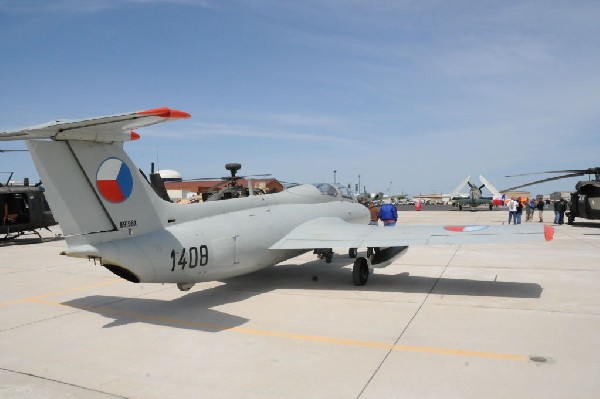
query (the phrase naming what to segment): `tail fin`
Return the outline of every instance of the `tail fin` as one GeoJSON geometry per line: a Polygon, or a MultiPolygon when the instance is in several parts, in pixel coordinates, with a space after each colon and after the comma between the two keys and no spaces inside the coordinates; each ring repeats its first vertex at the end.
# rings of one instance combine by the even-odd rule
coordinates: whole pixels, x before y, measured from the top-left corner
{"type": "Polygon", "coordinates": [[[68,122],[56,122],[14,132],[0,133],[0,140],[51,138],[55,141],[39,140],[28,140],[27,144],[37,169],[46,189],[46,195],[55,219],[59,222],[64,235],[86,244],[91,244],[154,231],[163,226],[162,215],[167,204],[155,194],[151,186],[141,175],[123,149],[123,142],[140,137],[131,128],[145,126],[169,120],[190,117],[185,113],[162,108],[153,110],[68,122]]]}

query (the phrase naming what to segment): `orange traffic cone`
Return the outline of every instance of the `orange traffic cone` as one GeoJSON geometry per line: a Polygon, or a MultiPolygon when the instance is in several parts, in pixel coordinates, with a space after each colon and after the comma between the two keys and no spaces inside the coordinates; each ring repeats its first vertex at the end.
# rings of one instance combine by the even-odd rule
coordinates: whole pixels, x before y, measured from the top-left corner
{"type": "Polygon", "coordinates": [[[421,211],[422,206],[421,201],[417,201],[415,204],[415,210],[417,211],[421,211]]]}

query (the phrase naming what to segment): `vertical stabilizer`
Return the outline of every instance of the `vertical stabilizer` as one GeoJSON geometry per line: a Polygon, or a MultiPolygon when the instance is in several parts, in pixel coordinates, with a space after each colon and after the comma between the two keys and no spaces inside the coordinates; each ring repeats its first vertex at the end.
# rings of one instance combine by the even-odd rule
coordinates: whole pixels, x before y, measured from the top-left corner
{"type": "Polygon", "coordinates": [[[191,117],[188,113],[163,107],[154,109],[76,120],[59,120],[14,131],[0,132],[0,141],[26,140],[38,172],[44,183],[47,198],[53,213],[69,243],[92,244],[151,232],[163,227],[161,216],[165,215],[168,204],[157,196],[123,149],[123,143],[141,138],[132,129],[191,117]]]}
{"type": "Polygon", "coordinates": [[[45,141],[27,141],[32,157],[44,183],[50,206],[65,236],[90,236],[83,241],[89,243],[107,240],[106,234],[91,237],[98,233],[110,233],[110,240],[137,234],[141,234],[153,231],[162,227],[158,209],[160,202],[152,189],[123,150],[123,143],[104,143],[72,140],[63,142],[45,141]]]}

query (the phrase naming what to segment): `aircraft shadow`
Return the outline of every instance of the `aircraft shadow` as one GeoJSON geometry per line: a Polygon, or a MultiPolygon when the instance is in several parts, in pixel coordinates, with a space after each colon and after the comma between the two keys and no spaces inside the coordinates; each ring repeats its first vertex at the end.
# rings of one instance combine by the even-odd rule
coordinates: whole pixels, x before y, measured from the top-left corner
{"type": "Polygon", "coordinates": [[[142,323],[209,332],[218,332],[235,328],[247,323],[249,319],[213,309],[219,306],[246,300],[252,297],[278,289],[327,290],[392,292],[445,295],[479,296],[513,298],[540,298],[543,289],[539,284],[531,283],[489,281],[412,276],[405,272],[395,275],[373,274],[366,286],[358,287],[353,285],[351,269],[352,260],[339,254],[330,265],[321,260],[299,265],[289,264],[272,267],[250,274],[223,281],[223,285],[206,289],[196,286],[197,291],[190,292],[172,300],[97,295],[84,297],[61,303],[66,306],[100,315],[111,320],[102,328],[112,328],[134,323],[142,323]]]}
{"type": "Polygon", "coordinates": [[[36,236],[34,237],[29,236],[25,237],[21,236],[22,237],[4,239],[0,239],[0,247],[4,246],[17,245],[25,245],[38,244],[48,242],[64,240],[64,237],[60,236],[43,237],[41,238],[36,236]]]}
{"type": "Polygon", "coordinates": [[[192,292],[173,300],[167,300],[95,295],[64,302],[61,304],[77,309],[98,314],[112,320],[103,328],[111,328],[134,323],[143,323],[210,332],[217,332],[237,327],[246,323],[248,319],[216,310],[211,308],[221,305],[245,300],[257,294],[256,292],[232,290],[225,285],[192,292]]]}
{"type": "Polygon", "coordinates": [[[352,279],[352,264],[349,258],[338,255],[330,265],[322,261],[315,261],[300,265],[281,265],[273,267],[244,276],[229,279],[224,281],[231,289],[265,292],[277,289],[341,290],[356,290],[386,292],[419,293],[442,295],[486,296],[493,297],[518,298],[540,298],[543,288],[537,283],[508,282],[441,278],[417,276],[412,276],[405,272],[395,275],[378,274],[377,270],[370,276],[367,285],[360,287],[354,286],[352,279]]]}
{"type": "MultiPolygon", "coordinates": [[[[578,228],[586,227],[587,228],[600,228],[600,223],[588,221],[587,222],[579,221],[575,221],[574,224],[571,225],[571,227],[578,228]]],[[[596,235],[594,234],[589,234],[592,235],[596,235]]]]}

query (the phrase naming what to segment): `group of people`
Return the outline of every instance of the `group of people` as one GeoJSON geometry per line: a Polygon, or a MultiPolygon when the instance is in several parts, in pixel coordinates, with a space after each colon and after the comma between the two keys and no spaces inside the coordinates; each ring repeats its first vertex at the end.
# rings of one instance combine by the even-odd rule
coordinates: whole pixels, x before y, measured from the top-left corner
{"type": "MultiPolygon", "coordinates": [[[[512,197],[508,203],[508,212],[509,210],[508,224],[521,224],[521,219],[524,207],[526,212],[526,222],[533,221],[535,211],[538,210],[539,222],[543,222],[543,213],[546,203],[544,200],[530,200],[526,198],[523,202],[520,196],[516,198],[512,197]]],[[[564,216],[567,209],[568,208],[567,203],[564,199],[558,201],[554,201],[554,224],[564,224],[564,216]]]]}
{"type": "MultiPolygon", "coordinates": [[[[508,203],[508,212],[509,210],[508,224],[521,224],[521,220],[524,208],[526,213],[526,222],[533,221],[536,209],[539,217],[539,222],[543,223],[543,216],[546,203],[544,200],[536,200],[527,198],[523,201],[521,197],[512,197],[508,203]]],[[[397,222],[398,217],[396,208],[389,199],[385,199],[383,204],[378,208],[372,201],[368,206],[370,213],[370,225],[378,225],[380,219],[385,226],[395,226],[397,222]]],[[[554,224],[564,224],[564,216],[567,209],[567,202],[563,199],[554,202],[554,224]]]]}
{"type": "Polygon", "coordinates": [[[395,226],[398,218],[397,211],[396,207],[393,205],[389,199],[385,199],[383,203],[380,208],[375,206],[374,203],[371,202],[368,207],[371,216],[369,225],[378,225],[380,219],[384,224],[384,226],[395,226]]]}

